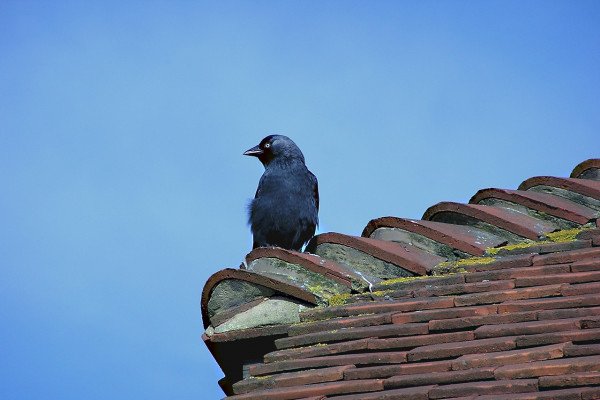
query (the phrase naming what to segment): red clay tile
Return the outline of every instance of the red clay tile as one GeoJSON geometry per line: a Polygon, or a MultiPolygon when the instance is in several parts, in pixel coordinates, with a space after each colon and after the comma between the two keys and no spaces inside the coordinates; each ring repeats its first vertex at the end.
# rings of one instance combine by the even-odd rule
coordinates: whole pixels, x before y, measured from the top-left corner
{"type": "Polygon", "coordinates": [[[460,342],[437,344],[419,347],[408,352],[407,355],[407,360],[411,362],[423,360],[430,360],[444,358],[454,357],[465,354],[492,352],[510,350],[516,347],[514,337],[506,337],[502,338],[497,338],[474,340],[466,342],[460,342]]]}
{"type": "Polygon", "coordinates": [[[445,258],[431,254],[412,246],[396,243],[361,237],[350,236],[337,233],[326,233],[315,236],[308,245],[315,248],[322,243],[334,243],[354,248],[382,260],[398,266],[419,275],[427,275],[430,270],[436,265],[445,260],[445,258]]]}
{"type": "Polygon", "coordinates": [[[543,376],[539,378],[539,388],[546,388],[569,387],[575,386],[600,385],[600,372],[588,371],[582,372],[564,375],[548,376],[543,376]]]}
{"type": "Polygon", "coordinates": [[[403,313],[397,313],[392,315],[392,323],[426,322],[431,320],[446,319],[481,316],[486,316],[492,314],[497,314],[497,305],[487,305],[485,306],[461,307],[446,309],[437,309],[418,311],[403,313]]]}
{"type": "Polygon", "coordinates": [[[600,292],[600,282],[590,282],[592,283],[578,284],[572,284],[564,285],[561,289],[561,294],[564,296],[573,296],[587,294],[594,294],[600,292]]]}
{"type": "Polygon", "coordinates": [[[537,320],[545,320],[560,319],[580,317],[589,316],[596,316],[600,315],[600,307],[586,307],[584,308],[560,309],[553,310],[549,310],[541,311],[537,313],[537,320]]]}
{"type": "Polygon", "coordinates": [[[387,390],[385,391],[338,396],[332,397],[336,400],[429,400],[428,393],[435,386],[420,386],[422,387],[387,390]]]}
{"type": "Polygon", "coordinates": [[[453,332],[406,337],[400,337],[384,339],[369,339],[368,349],[378,349],[382,350],[387,349],[412,349],[416,347],[445,343],[469,341],[474,339],[474,333],[471,331],[463,331],[459,332],[453,332]]]}
{"type": "Polygon", "coordinates": [[[267,300],[267,298],[259,298],[249,302],[236,307],[230,308],[222,312],[217,313],[210,318],[211,326],[216,327],[220,325],[233,317],[238,314],[248,310],[258,305],[267,300]]]}
{"type": "Polygon", "coordinates": [[[432,286],[415,290],[413,293],[415,297],[443,296],[470,293],[478,293],[491,291],[508,290],[514,288],[514,280],[500,280],[498,281],[477,282],[443,286],[432,286]]]}
{"type": "Polygon", "coordinates": [[[571,178],[590,179],[598,179],[598,175],[600,167],[600,159],[589,159],[582,162],[575,167],[572,172],[570,176],[571,178]],[[588,174],[593,176],[591,177],[587,177],[588,174]]]}
{"type": "Polygon", "coordinates": [[[596,228],[592,228],[594,229],[584,229],[579,232],[575,237],[579,240],[589,240],[595,237],[599,237],[600,235],[600,229],[596,228]]]}
{"type": "Polygon", "coordinates": [[[595,271],[600,270],[600,258],[594,258],[580,261],[571,264],[571,272],[580,272],[595,271]]]}
{"type": "Polygon", "coordinates": [[[553,232],[556,228],[551,224],[536,219],[526,215],[504,209],[472,204],[465,204],[449,202],[443,202],[435,205],[426,210],[422,218],[424,220],[446,222],[444,214],[455,214],[462,215],[479,220],[491,225],[502,229],[515,235],[536,241],[541,236],[547,233],[553,232]]]}
{"type": "Polygon", "coordinates": [[[486,199],[493,198],[515,203],[543,213],[567,220],[577,223],[581,225],[585,224],[594,217],[595,211],[572,201],[545,193],[531,191],[496,189],[484,189],[479,191],[471,198],[470,203],[477,204],[486,199]]]}
{"type": "Polygon", "coordinates": [[[402,280],[400,282],[388,281],[383,281],[382,283],[374,285],[373,290],[414,290],[431,286],[444,286],[460,284],[464,283],[465,274],[453,274],[446,276],[438,276],[418,277],[414,279],[402,280]]]}
{"type": "Polygon", "coordinates": [[[254,376],[269,375],[285,371],[291,371],[312,368],[316,368],[345,365],[391,364],[402,363],[406,361],[406,352],[382,352],[378,353],[350,354],[318,357],[304,359],[280,361],[264,364],[254,364],[249,366],[250,375],[254,376]]]}
{"type": "MultiPolygon", "coordinates": [[[[535,321],[537,317],[537,312],[531,311],[526,312],[522,312],[503,314],[495,314],[482,316],[466,317],[438,320],[431,320],[429,323],[429,330],[432,331],[447,330],[462,329],[470,327],[475,327],[483,325],[506,324],[510,324],[518,322],[535,321]]],[[[477,335],[477,330],[475,330],[475,334],[477,335]]]]}
{"type": "Polygon", "coordinates": [[[583,307],[596,306],[600,306],[600,294],[585,294],[587,295],[551,298],[529,299],[514,301],[507,301],[498,305],[498,313],[515,312],[521,311],[542,310],[583,307]]]}
{"type": "Polygon", "coordinates": [[[531,321],[481,326],[474,330],[476,339],[495,337],[519,335],[530,335],[549,332],[568,331],[579,329],[580,322],[580,318],[571,318],[573,319],[555,320],[531,321]]]}
{"type": "MultiPolygon", "coordinates": [[[[534,267],[512,268],[480,272],[474,272],[466,275],[465,280],[467,282],[479,282],[485,280],[502,280],[525,277],[541,277],[554,274],[566,273],[570,273],[570,267],[567,263],[561,265],[557,265],[534,267]]],[[[521,285],[524,286],[534,286],[532,285],[521,285]]]]}
{"type": "Polygon", "coordinates": [[[501,238],[490,235],[486,236],[479,235],[472,230],[464,226],[423,220],[406,219],[394,217],[383,217],[369,221],[361,236],[368,237],[377,229],[383,227],[399,229],[417,234],[459,250],[469,254],[479,256],[483,255],[486,249],[496,247],[506,242],[501,238]]]}
{"type": "Polygon", "coordinates": [[[560,375],[578,372],[595,371],[600,371],[600,356],[586,356],[588,357],[566,358],[538,361],[519,364],[500,366],[494,372],[496,379],[519,379],[552,375],[560,375]]]}
{"type": "MultiPolygon", "coordinates": [[[[523,288],[501,291],[496,291],[461,295],[454,298],[454,302],[455,306],[465,306],[496,303],[513,301],[517,300],[557,296],[561,294],[561,285],[549,285],[547,286],[540,286],[527,288],[523,288]]],[[[501,311],[499,309],[498,313],[520,311],[529,311],[526,309],[521,309],[506,311],[501,311]]]]}
{"type": "Polygon", "coordinates": [[[409,336],[414,335],[422,335],[428,333],[428,326],[424,323],[416,323],[412,324],[394,324],[353,328],[348,328],[336,329],[324,332],[316,332],[274,340],[277,349],[282,349],[310,345],[318,343],[335,342],[356,339],[372,337],[409,336]]]}
{"type": "Polygon", "coordinates": [[[385,314],[380,314],[361,316],[347,317],[309,323],[303,323],[292,325],[288,331],[289,336],[293,336],[305,334],[322,331],[354,327],[360,327],[378,325],[388,324],[392,323],[392,313],[383,313],[385,314]]]}
{"type": "Polygon", "coordinates": [[[270,389],[277,387],[281,387],[298,386],[317,383],[342,380],[344,375],[344,371],[355,368],[353,365],[344,365],[344,366],[306,370],[275,375],[268,377],[254,378],[252,377],[233,384],[233,389],[235,394],[240,394],[258,390],[270,389]]]}
{"type": "Polygon", "coordinates": [[[580,318],[580,323],[581,329],[591,329],[600,328],[600,317],[596,316],[587,316],[589,317],[584,317],[580,318]]]}
{"type": "Polygon", "coordinates": [[[596,341],[600,340],[600,329],[584,329],[574,331],[545,333],[533,335],[520,336],[516,338],[516,343],[517,347],[523,347],[538,346],[547,344],[569,342],[571,341],[576,342],[581,342],[596,341]]]}
{"type": "Polygon", "coordinates": [[[206,283],[203,289],[201,303],[202,314],[205,328],[209,327],[210,321],[208,315],[208,302],[214,288],[222,281],[226,279],[235,279],[252,283],[263,286],[284,294],[290,297],[299,299],[315,305],[318,303],[314,294],[302,288],[293,285],[289,282],[268,277],[245,270],[241,269],[235,269],[227,268],[216,273],[211,276],[206,283]]]}
{"type": "Polygon", "coordinates": [[[345,317],[371,313],[402,312],[420,310],[452,307],[454,303],[452,298],[447,298],[441,297],[439,298],[416,298],[382,302],[321,308],[304,311],[300,315],[301,321],[313,321],[338,317],[345,317]]]}
{"type": "Polygon", "coordinates": [[[579,391],[581,396],[581,400],[595,400],[600,399],[600,390],[596,387],[585,387],[575,389],[579,391]]]}
{"type": "Polygon", "coordinates": [[[600,199],[600,182],[594,182],[596,181],[568,178],[562,178],[556,177],[542,176],[540,177],[533,177],[522,182],[518,189],[521,190],[529,190],[538,186],[547,186],[562,189],[596,199],[600,199]]]}
{"type": "Polygon", "coordinates": [[[494,366],[499,366],[511,364],[545,360],[559,358],[563,356],[567,343],[560,343],[560,344],[505,351],[482,354],[474,354],[464,355],[452,361],[452,370],[458,370],[494,366]]]}
{"type": "Polygon", "coordinates": [[[488,381],[478,382],[473,382],[454,384],[434,387],[429,392],[429,399],[439,399],[452,397],[476,395],[478,396],[492,394],[502,394],[528,392],[537,391],[537,379],[520,379],[518,380],[488,381]]]}
{"type": "Polygon", "coordinates": [[[356,380],[354,381],[345,381],[321,383],[300,386],[268,389],[227,397],[227,400],[287,400],[298,399],[304,397],[324,395],[375,391],[383,390],[382,380],[356,380]]]}
{"type": "Polygon", "coordinates": [[[444,360],[442,361],[436,361],[391,365],[386,365],[369,367],[365,367],[349,370],[344,373],[344,379],[348,380],[355,379],[387,378],[398,375],[406,375],[428,373],[451,371],[451,360],[444,360]]]}
{"type": "Polygon", "coordinates": [[[600,344],[586,344],[578,345],[570,343],[565,346],[564,351],[565,357],[574,357],[594,355],[600,355],[600,344]]]}
{"type": "Polygon", "coordinates": [[[496,256],[502,257],[507,255],[526,254],[546,254],[588,248],[592,246],[591,238],[590,240],[577,240],[568,242],[550,243],[533,244],[526,247],[508,248],[500,248],[496,254],[496,256]]]}
{"type": "Polygon", "coordinates": [[[394,376],[384,381],[384,388],[389,389],[414,386],[421,386],[435,384],[450,384],[463,382],[478,381],[494,379],[494,368],[487,367],[485,368],[475,368],[467,370],[440,372],[431,372],[419,374],[403,375],[394,376]]]}
{"type": "Polygon", "coordinates": [[[311,271],[315,272],[344,285],[351,287],[351,279],[361,281],[362,279],[354,270],[348,267],[322,258],[317,255],[288,250],[277,247],[261,247],[252,250],[246,257],[246,263],[249,264],[253,261],[260,258],[276,258],[292,264],[297,264],[311,271]]]}
{"type": "Polygon", "coordinates": [[[235,341],[266,336],[276,336],[286,334],[290,326],[287,324],[285,325],[276,325],[264,327],[241,330],[234,330],[221,333],[216,333],[209,337],[207,340],[214,343],[235,341]]]}
{"type": "Polygon", "coordinates": [[[516,287],[521,287],[543,285],[548,285],[560,283],[580,283],[600,281],[600,271],[591,271],[589,272],[585,272],[573,273],[569,272],[561,274],[548,274],[541,276],[517,277],[515,280],[516,287]]]}
{"type": "Polygon", "coordinates": [[[570,251],[566,252],[554,253],[542,255],[538,255],[534,256],[533,261],[533,266],[543,265],[560,264],[567,263],[571,263],[592,258],[600,258],[600,248],[590,248],[588,249],[583,249],[570,251]]]}
{"type": "Polygon", "coordinates": [[[312,346],[275,351],[265,354],[264,361],[266,363],[278,361],[298,359],[340,354],[364,350],[368,348],[368,339],[359,339],[361,340],[347,341],[338,343],[326,344],[319,344],[312,346]]]}
{"type": "Polygon", "coordinates": [[[500,395],[486,395],[477,397],[473,400],[583,400],[582,395],[588,390],[585,388],[574,388],[572,389],[546,390],[541,392],[523,393],[519,393],[500,395]]]}
{"type": "Polygon", "coordinates": [[[510,255],[499,257],[493,261],[488,263],[484,263],[469,265],[460,265],[470,272],[490,271],[511,268],[519,268],[532,266],[533,254],[526,254],[510,255]]]}

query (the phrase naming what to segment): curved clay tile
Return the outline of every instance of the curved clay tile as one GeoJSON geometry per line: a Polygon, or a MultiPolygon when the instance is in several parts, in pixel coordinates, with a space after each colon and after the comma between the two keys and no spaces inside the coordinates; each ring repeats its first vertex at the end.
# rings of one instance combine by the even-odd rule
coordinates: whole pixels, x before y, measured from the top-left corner
{"type": "Polygon", "coordinates": [[[394,228],[404,230],[430,239],[466,253],[479,256],[483,255],[486,249],[496,247],[506,243],[507,242],[503,239],[488,233],[461,225],[450,224],[431,221],[407,219],[394,217],[384,217],[371,220],[365,228],[362,234],[363,237],[369,237],[377,228],[394,228]]]}
{"type": "Polygon", "coordinates": [[[441,262],[445,261],[445,258],[437,256],[411,246],[396,243],[361,237],[350,236],[337,233],[326,233],[314,237],[309,245],[310,248],[315,248],[321,244],[327,243],[338,244],[356,249],[381,260],[388,262],[418,275],[426,275],[433,267],[441,262]]]}
{"type": "Polygon", "coordinates": [[[452,202],[443,202],[435,205],[426,210],[423,216],[423,220],[431,220],[436,221],[448,214],[455,214],[472,218],[483,222],[527,239],[536,240],[538,237],[556,230],[554,226],[523,214],[498,208],[480,205],[456,203],[452,202]]]}
{"type": "Polygon", "coordinates": [[[518,204],[534,210],[577,223],[581,225],[585,224],[595,217],[597,212],[589,208],[561,197],[555,196],[547,193],[519,190],[511,190],[492,188],[479,190],[471,199],[468,203],[477,204],[485,199],[492,198],[499,199],[518,204]]]}
{"type": "Polygon", "coordinates": [[[211,276],[206,283],[202,292],[201,304],[202,316],[205,328],[207,328],[210,324],[208,312],[208,303],[213,290],[221,281],[228,279],[235,279],[263,286],[293,298],[296,298],[315,305],[318,303],[315,295],[308,291],[293,285],[287,282],[265,276],[249,271],[241,269],[235,269],[227,268],[216,273],[211,276]]]}
{"type": "Polygon", "coordinates": [[[276,258],[290,263],[299,265],[311,271],[321,274],[346,286],[351,287],[351,278],[358,281],[362,278],[351,269],[345,266],[322,258],[317,255],[297,252],[277,247],[266,247],[255,249],[246,256],[246,263],[249,264],[253,261],[260,258],[276,258]]]}
{"type": "Polygon", "coordinates": [[[567,178],[562,178],[547,176],[543,176],[539,177],[533,177],[522,182],[518,189],[521,190],[530,190],[538,186],[547,186],[566,190],[599,200],[600,200],[600,182],[585,179],[567,178]]]}
{"type": "Polygon", "coordinates": [[[570,176],[572,178],[588,179],[593,180],[600,181],[600,159],[589,159],[577,165],[573,170],[570,176]]]}

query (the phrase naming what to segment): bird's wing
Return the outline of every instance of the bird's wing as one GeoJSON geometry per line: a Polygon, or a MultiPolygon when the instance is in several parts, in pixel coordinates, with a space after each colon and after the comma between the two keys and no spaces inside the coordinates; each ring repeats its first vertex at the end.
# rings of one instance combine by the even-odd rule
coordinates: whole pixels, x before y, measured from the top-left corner
{"type": "Polygon", "coordinates": [[[318,213],[319,207],[319,200],[318,185],[318,181],[315,175],[313,174],[309,171],[312,181],[313,179],[314,185],[314,189],[313,187],[314,192],[313,194],[317,211],[318,213]]]}

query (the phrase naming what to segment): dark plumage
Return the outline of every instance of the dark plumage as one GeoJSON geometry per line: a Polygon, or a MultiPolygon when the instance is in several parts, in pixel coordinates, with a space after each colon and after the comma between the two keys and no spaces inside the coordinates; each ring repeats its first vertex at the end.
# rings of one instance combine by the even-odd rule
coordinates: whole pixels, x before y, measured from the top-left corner
{"type": "Polygon", "coordinates": [[[286,136],[278,135],[271,135],[263,139],[260,144],[248,150],[242,154],[257,157],[265,167],[265,171],[260,179],[254,200],[249,204],[249,221],[253,235],[253,248],[259,247],[276,246],[293,250],[300,250],[305,243],[314,235],[318,220],[318,212],[319,202],[317,178],[306,168],[303,154],[294,142],[286,136]]]}

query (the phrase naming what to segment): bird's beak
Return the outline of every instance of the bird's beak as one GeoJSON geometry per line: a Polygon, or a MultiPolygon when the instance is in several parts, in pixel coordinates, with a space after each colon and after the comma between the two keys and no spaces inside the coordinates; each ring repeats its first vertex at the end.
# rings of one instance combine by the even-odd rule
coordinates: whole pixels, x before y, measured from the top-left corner
{"type": "Polygon", "coordinates": [[[258,145],[244,152],[243,155],[251,156],[255,156],[257,157],[262,154],[263,154],[263,150],[259,148],[259,146],[258,145]]]}

